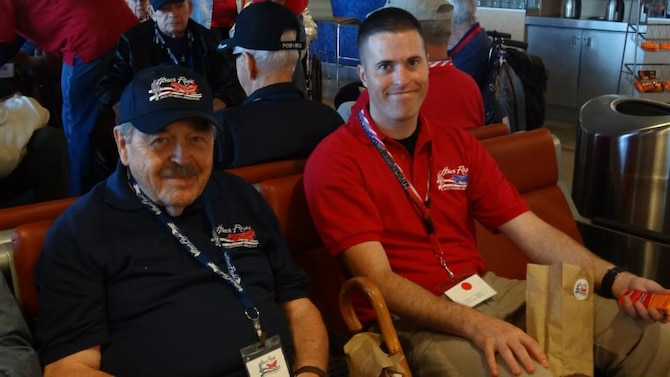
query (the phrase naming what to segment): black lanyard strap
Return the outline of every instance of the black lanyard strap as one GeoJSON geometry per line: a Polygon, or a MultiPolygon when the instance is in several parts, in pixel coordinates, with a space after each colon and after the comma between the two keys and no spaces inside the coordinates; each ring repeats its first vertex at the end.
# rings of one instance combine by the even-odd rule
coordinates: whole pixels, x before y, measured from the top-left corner
{"type": "Polygon", "coordinates": [[[233,288],[236,296],[244,308],[244,314],[251,321],[259,339],[263,340],[264,336],[260,322],[260,312],[254,305],[252,300],[244,288],[241,277],[240,277],[228,251],[224,248],[216,231],[216,224],[213,210],[207,201],[203,201],[209,224],[212,228],[212,235],[216,245],[222,253],[226,267],[225,272],[204,253],[197,248],[165,212],[148,197],[143,193],[139,185],[128,170],[128,181],[133,191],[141,202],[157,218],[185,249],[192,256],[203,266],[222,278],[233,288]]]}

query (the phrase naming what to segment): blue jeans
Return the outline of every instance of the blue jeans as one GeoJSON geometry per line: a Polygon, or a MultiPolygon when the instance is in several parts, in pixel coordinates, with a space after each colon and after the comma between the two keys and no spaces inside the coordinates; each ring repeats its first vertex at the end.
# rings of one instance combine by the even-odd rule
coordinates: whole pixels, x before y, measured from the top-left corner
{"type": "Polygon", "coordinates": [[[97,83],[107,68],[113,52],[109,52],[88,63],[83,62],[76,57],[73,65],[63,64],[62,68],[61,81],[63,104],[62,112],[63,128],[67,141],[70,158],[70,166],[71,188],[73,195],[81,195],[87,192],[98,182],[104,179],[105,175],[101,166],[96,163],[96,151],[89,141],[89,135],[94,129],[100,108],[95,91],[97,83]]]}

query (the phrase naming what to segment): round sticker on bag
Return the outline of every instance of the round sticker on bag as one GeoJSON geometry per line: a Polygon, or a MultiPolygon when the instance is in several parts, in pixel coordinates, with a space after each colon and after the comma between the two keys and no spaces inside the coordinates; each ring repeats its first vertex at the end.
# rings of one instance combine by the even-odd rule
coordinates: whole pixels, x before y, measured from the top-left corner
{"type": "Polygon", "coordinates": [[[578,279],[575,283],[574,287],[573,288],[573,293],[575,298],[580,301],[584,300],[588,298],[589,292],[589,284],[586,279],[578,279]]]}

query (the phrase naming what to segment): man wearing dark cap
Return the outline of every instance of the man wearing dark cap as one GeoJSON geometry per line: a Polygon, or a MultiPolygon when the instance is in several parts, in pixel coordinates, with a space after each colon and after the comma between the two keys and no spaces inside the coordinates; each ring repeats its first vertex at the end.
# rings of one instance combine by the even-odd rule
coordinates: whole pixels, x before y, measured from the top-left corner
{"type": "Polygon", "coordinates": [[[79,375],[158,376],[248,376],[260,375],[313,377],[323,376],[327,361],[327,335],[318,311],[305,294],[306,276],[294,267],[271,210],[252,187],[234,175],[212,170],[216,119],[211,110],[211,93],[202,77],[182,67],[160,66],[138,72],[123,93],[120,102],[120,124],[113,130],[121,159],[114,173],[66,211],[50,229],[35,272],[41,308],[37,339],[46,376],[79,375]]]}
{"type": "Polygon", "coordinates": [[[237,105],[242,102],[245,96],[236,79],[234,70],[224,57],[217,54],[216,49],[219,39],[218,34],[206,28],[189,18],[192,10],[192,2],[185,0],[151,0],[148,5],[148,21],[135,26],[121,36],[109,69],[97,85],[97,96],[104,107],[111,108],[118,102],[122,91],[132,78],[134,73],[141,69],[164,64],[176,65],[192,69],[205,77],[213,91],[214,98],[213,105],[215,110],[237,105]]]}
{"type": "Polygon", "coordinates": [[[241,106],[216,113],[222,124],[222,136],[219,143],[223,167],[237,167],[275,160],[301,158],[307,157],[318,143],[343,122],[339,115],[331,108],[321,103],[305,99],[303,94],[292,82],[292,74],[305,43],[298,19],[287,7],[268,1],[253,4],[243,9],[237,19],[234,36],[221,44],[223,49],[232,49],[235,58],[238,78],[248,97],[241,106]]]}

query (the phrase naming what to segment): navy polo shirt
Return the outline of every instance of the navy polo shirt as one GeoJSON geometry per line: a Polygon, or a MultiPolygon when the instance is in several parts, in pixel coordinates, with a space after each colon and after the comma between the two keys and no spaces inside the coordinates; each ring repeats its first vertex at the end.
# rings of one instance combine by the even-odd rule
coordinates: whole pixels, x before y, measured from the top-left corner
{"type": "Polygon", "coordinates": [[[218,162],[221,167],[228,168],[252,165],[264,162],[288,159],[306,158],[320,141],[341,125],[343,121],[335,110],[322,103],[305,99],[299,89],[293,83],[279,83],[266,86],[254,92],[239,106],[229,108],[216,112],[222,126],[217,137],[218,156],[222,156],[218,162]]]}
{"type": "MultiPolygon", "coordinates": [[[[48,364],[70,354],[98,345],[102,352],[102,370],[115,375],[130,376],[246,376],[239,351],[258,340],[252,325],[245,316],[240,302],[227,282],[197,262],[154,215],[141,204],[127,183],[125,167],[120,166],[113,175],[75,203],[57,220],[48,233],[36,271],[40,308],[37,340],[43,363],[48,364]]],[[[305,296],[306,275],[293,265],[272,211],[259,194],[249,185],[237,177],[216,171],[205,188],[215,212],[217,235],[226,246],[248,292],[259,311],[263,329],[269,336],[280,334],[289,363],[294,359],[291,338],[281,304],[305,296]]],[[[200,200],[173,219],[183,233],[225,271],[221,253],[213,243],[212,231],[200,200]]]]}

